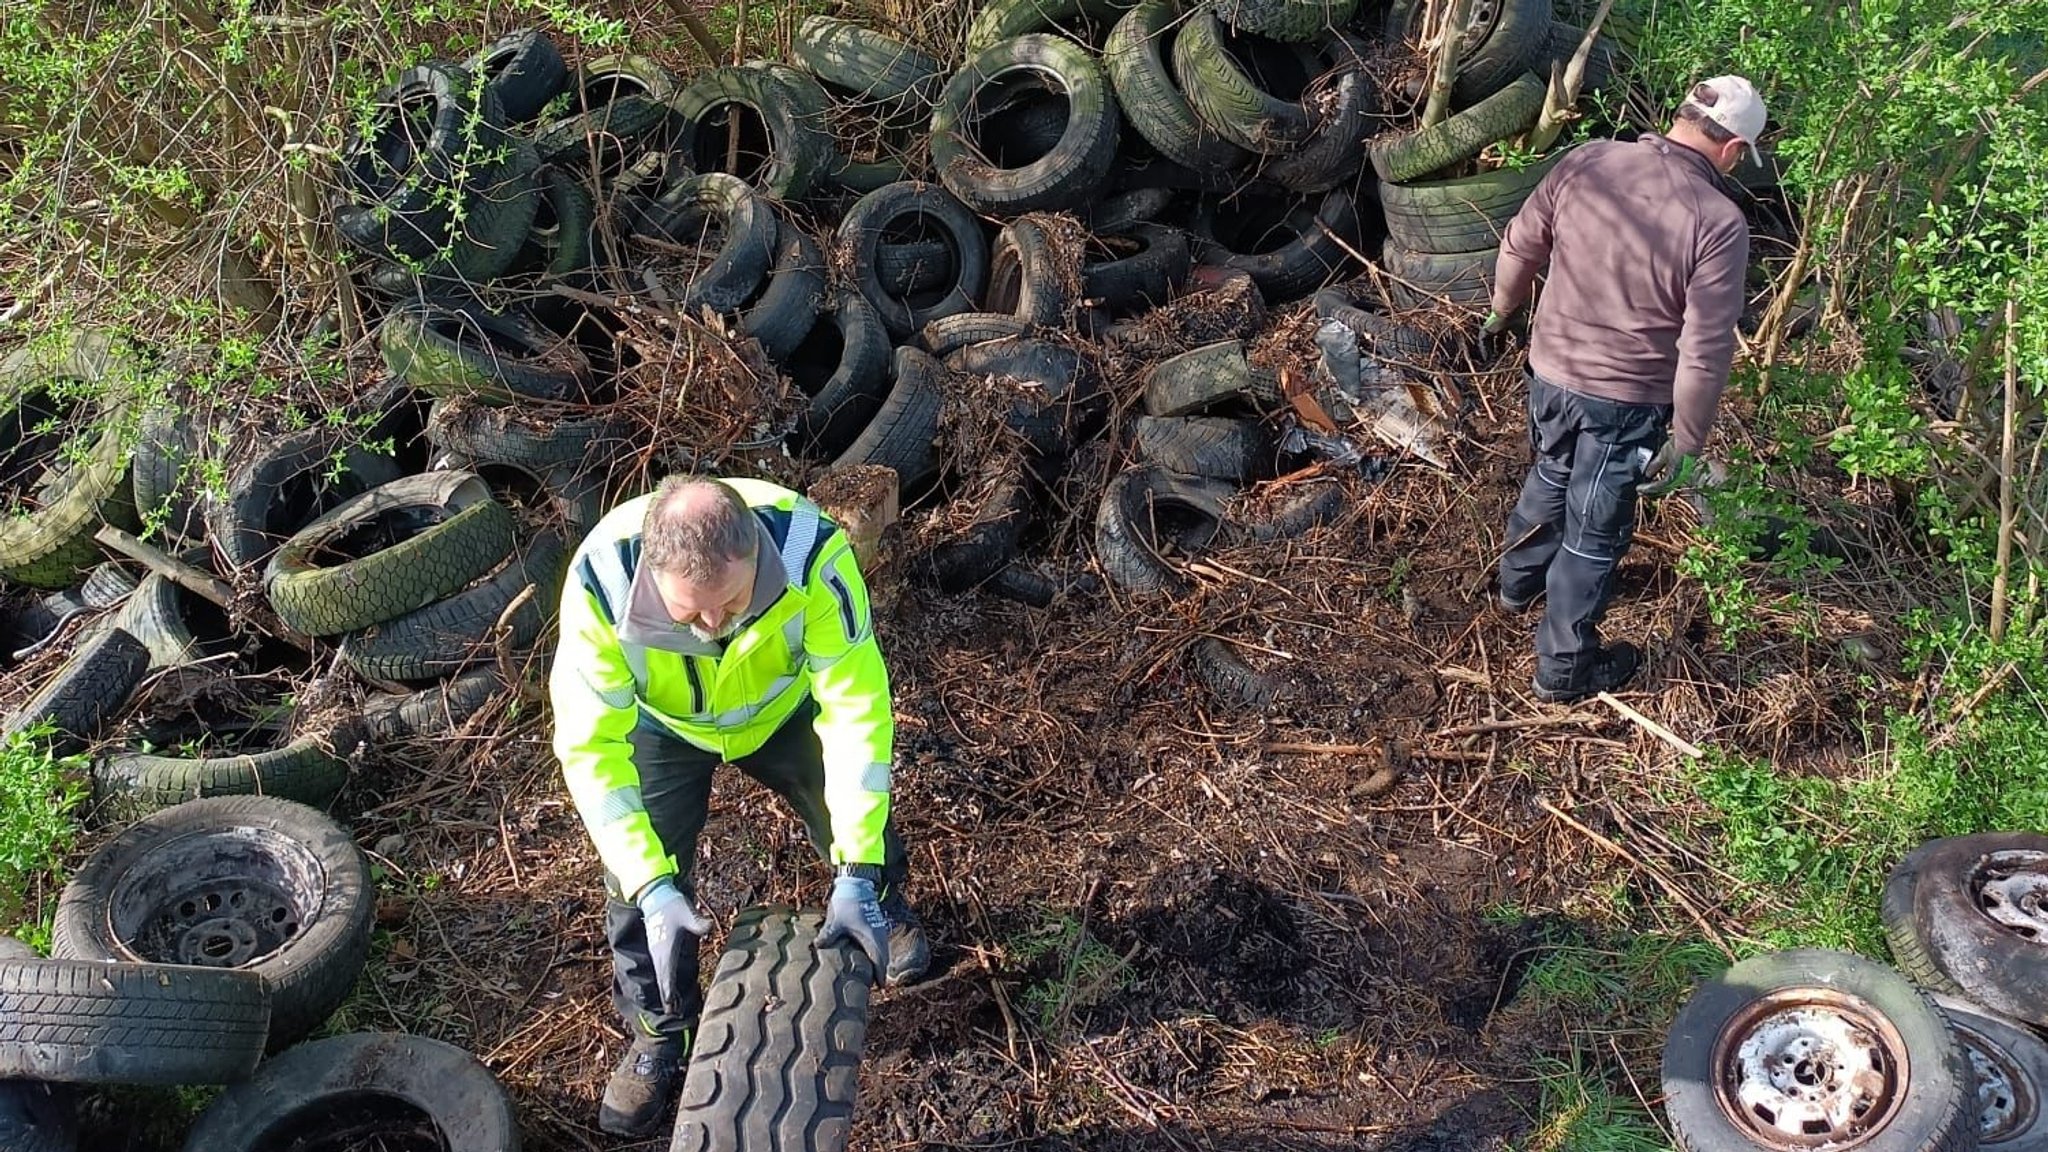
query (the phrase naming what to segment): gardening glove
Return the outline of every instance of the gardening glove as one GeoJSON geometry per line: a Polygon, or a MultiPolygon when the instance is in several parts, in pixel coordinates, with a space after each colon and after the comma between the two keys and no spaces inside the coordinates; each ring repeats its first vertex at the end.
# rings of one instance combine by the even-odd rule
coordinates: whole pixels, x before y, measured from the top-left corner
{"type": "Polygon", "coordinates": [[[849,938],[868,956],[873,966],[875,984],[883,983],[889,960],[889,922],[880,909],[875,880],[865,875],[841,873],[835,880],[826,908],[822,929],[816,941],[821,948],[849,938]]]}
{"type": "Polygon", "coordinates": [[[1695,456],[1678,451],[1674,441],[1667,440],[1646,462],[1641,472],[1637,488],[1638,495],[1657,498],[1667,495],[1689,481],[1695,465],[1695,456]]]}
{"type": "Polygon", "coordinates": [[[677,978],[678,948],[685,934],[702,938],[713,927],[667,876],[650,883],[637,900],[643,916],[650,956],[653,960],[658,987],[665,1012],[673,1012],[676,1002],[674,985],[677,978]]]}
{"type": "Polygon", "coordinates": [[[1481,361],[1488,363],[1496,360],[1506,351],[1508,340],[1507,334],[1512,317],[1490,309],[1480,329],[1477,348],[1481,361]]]}

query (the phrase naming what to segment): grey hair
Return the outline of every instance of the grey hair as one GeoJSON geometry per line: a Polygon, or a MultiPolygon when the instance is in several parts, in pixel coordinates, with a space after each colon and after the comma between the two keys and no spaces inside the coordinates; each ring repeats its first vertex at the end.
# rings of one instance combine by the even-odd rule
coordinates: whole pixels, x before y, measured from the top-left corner
{"type": "Polygon", "coordinates": [[[716,579],[730,563],[753,560],[758,549],[758,522],[737,490],[717,481],[695,476],[671,475],[661,481],[649,506],[643,524],[642,563],[651,569],[695,581],[716,579]]]}
{"type": "Polygon", "coordinates": [[[1691,125],[1709,140],[1716,144],[1724,144],[1737,138],[1734,133],[1708,116],[1704,110],[1718,102],[1719,94],[1711,85],[1702,83],[1695,85],[1677,111],[1677,118],[1691,125]]]}

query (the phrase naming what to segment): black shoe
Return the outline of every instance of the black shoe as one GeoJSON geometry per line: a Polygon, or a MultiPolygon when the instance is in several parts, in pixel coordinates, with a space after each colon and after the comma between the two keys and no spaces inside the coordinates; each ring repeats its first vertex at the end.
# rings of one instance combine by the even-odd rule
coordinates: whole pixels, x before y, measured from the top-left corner
{"type": "Polygon", "coordinates": [[[609,1134],[623,1136],[645,1135],[655,1130],[675,1098],[681,1081],[684,1052],[676,1044],[634,1041],[606,1084],[598,1117],[599,1129],[609,1134]]]}
{"type": "Polygon", "coordinates": [[[928,972],[931,956],[930,945],[920,919],[898,892],[892,891],[881,903],[882,911],[890,922],[889,951],[886,980],[890,986],[913,984],[928,972]]]}
{"type": "Polygon", "coordinates": [[[1529,610],[1535,602],[1535,596],[1519,601],[1511,599],[1504,592],[1496,591],[1494,599],[1497,607],[1501,612],[1511,615],[1519,615],[1529,610]]]}
{"type": "Polygon", "coordinates": [[[1540,674],[1532,684],[1532,692],[1539,700],[1552,703],[1574,703],[1602,692],[1609,692],[1627,683],[1642,665],[1642,654],[1636,646],[1626,641],[1601,648],[1581,670],[1582,674],[1565,683],[1549,683],[1540,674]]]}

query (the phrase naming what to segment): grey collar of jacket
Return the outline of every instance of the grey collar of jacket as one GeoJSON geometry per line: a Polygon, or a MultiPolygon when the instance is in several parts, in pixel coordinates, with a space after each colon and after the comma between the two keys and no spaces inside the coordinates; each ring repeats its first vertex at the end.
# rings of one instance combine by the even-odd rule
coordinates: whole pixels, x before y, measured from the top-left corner
{"type": "MultiPolygon", "coordinates": [[[[655,587],[645,564],[636,568],[630,584],[627,610],[617,634],[622,642],[681,654],[714,657],[723,655],[724,642],[701,639],[691,627],[672,620],[655,587]]],[[[782,555],[766,528],[757,522],[757,547],[755,585],[741,627],[760,617],[787,591],[782,555]]]]}

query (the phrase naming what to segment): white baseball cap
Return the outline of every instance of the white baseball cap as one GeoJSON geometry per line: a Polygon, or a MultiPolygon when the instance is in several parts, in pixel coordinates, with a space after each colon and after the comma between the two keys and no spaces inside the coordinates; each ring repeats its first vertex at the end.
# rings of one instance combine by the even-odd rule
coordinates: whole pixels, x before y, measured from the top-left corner
{"type": "Polygon", "coordinates": [[[1692,99],[1690,93],[1685,104],[1747,143],[1752,158],[1758,165],[1762,163],[1756,142],[1765,125],[1767,117],[1764,103],[1749,80],[1739,76],[1725,75],[1704,81],[1694,89],[1704,88],[1713,91],[1714,103],[1708,104],[1692,99]]]}

